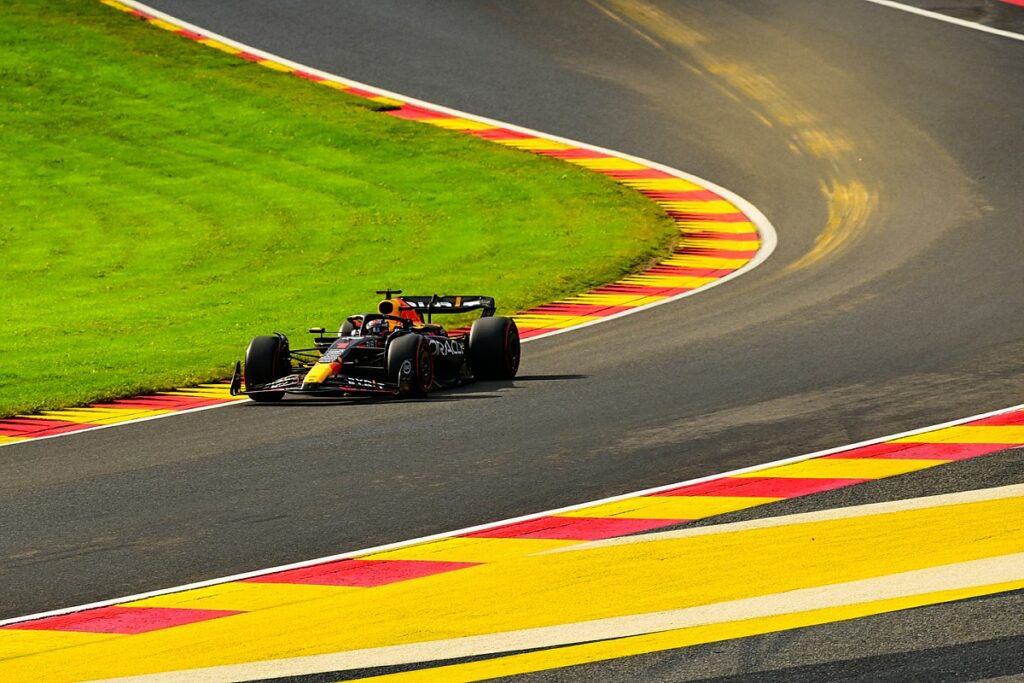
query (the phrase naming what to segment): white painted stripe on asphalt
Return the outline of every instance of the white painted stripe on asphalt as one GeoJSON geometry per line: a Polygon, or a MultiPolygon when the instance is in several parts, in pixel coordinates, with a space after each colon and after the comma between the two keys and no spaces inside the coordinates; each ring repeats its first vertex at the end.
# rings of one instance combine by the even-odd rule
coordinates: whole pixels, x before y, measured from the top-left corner
{"type": "Polygon", "coordinates": [[[1002,584],[1024,580],[1024,552],[869,578],[705,605],[662,611],[496,633],[316,655],[111,679],[107,683],[168,683],[179,681],[194,683],[229,683],[233,681],[276,678],[367,668],[401,665],[564,646],[675,630],[852,606],[880,601],[930,595],[949,591],[990,587],[996,589],[1002,584]]]}
{"type": "MultiPolygon", "coordinates": [[[[548,134],[528,128],[483,117],[408,97],[298,63],[220,35],[184,21],[135,0],[119,0],[124,4],[186,30],[203,35],[240,50],[335,82],[370,91],[417,106],[484,123],[596,151],[636,162],[703,186],[733,203],[756,225],[761,239],[761,244],[753,259],[739,269],[699,288],[585,323],[552,331],[522,340],[526,343],[581,329],[645,311],[655,307],[671,303],[718,286],[749,272],[763,263],[777,247],[778,239],[774,227],[764,214],[748,201],[728,189],[689,173],[655,162],[620,152],[548,134]]],[[[4,443],[0,443],[0,447],[21,445],[50,439],[66,437],[112,427],[125,426],[148,420],[170,417],[248,402],[239,402],[204,407],[57,434],[4,443]]]]}
{"type": "Polygon", "coordinates": [[[919,8],[890,0],[865,0],[868,2],[893,9],[963,27],[1019,41],[1024,41],[1024,35],[1006,30],[998,29],[981,24],[945,15],[940,13],[919,8]]]}
{"type": "Polygon", "coordinates": [[[856,448],[942,429],[993,416],[1024,409],[1024,403],[1016,406],[967,417],[952,421],[847,445],[716,474],[595,500],[459,529],[337,554],[213,579],[65,608],[0,620],[0,626],[23,622],[46,617],[67,614],[201,588],[329,562],[382,552],[443,539],[594,506],[657,493],[686,485],[703,483],[714,480],[763,470],[825,456],[856,448]]]}
{"type": "Polygon", "coordinates": [[[1024,496],[1024,483],[999,487],[854,506],[828,509],[703,527],[692,527],[660,532],[655,531],[642,534],[595,541],[543,551],[538,554],[553,554],[582,551],[590,549],[655,541],[685,538],[784,526],[790,526],[916,510],[998,500],[1024,496]]]}

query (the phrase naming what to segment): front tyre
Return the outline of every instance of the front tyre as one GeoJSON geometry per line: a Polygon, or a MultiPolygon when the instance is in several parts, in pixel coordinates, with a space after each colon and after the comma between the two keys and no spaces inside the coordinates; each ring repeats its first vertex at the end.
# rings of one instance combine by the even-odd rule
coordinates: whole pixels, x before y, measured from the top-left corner
{"type": "Polygon", "coordinates": [[[388,380],[399,385],[399,396],[426,397],[434,384],[434,361],[427,338],[417,334],[406,334],[395,339],[387,347],[385,363],[388,380]]]}
{"type": "MultiPolygon", "coordinates": [[[[291,371],[290,354],[287,340],[278,336],[256,336],[250,343],[245,356],[244,376],[246,392],[257,390],[264,385],[288,375],[291,371]]],[[[283,392],[256,393],[249,396],[254,402],[279,402],[284,396],[283,392]]]]}
{"type": "Polygon", "coordinates": [[[471,327],[468,340],[467,357],[473,375],[478,379],[513,379],[518,371],[520,360],[520,340],[518,328],[512,319],[503,317],[489,317],[476,320],[471,327]]]}

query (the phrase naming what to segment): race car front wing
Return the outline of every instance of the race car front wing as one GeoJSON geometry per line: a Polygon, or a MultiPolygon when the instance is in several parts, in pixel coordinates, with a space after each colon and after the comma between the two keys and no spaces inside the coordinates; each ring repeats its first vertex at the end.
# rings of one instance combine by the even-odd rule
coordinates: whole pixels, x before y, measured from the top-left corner
{"type": "Polygon", "coordinates": [[[282,392],[295,394],[310,395],[365,394],[396,395],[400,390],[400,384],[344,375],[337,375],[326,379],[323,383],[311,386],[303,383],[304,373],[294,373],[247,391],[242,390],[243,377],[240,363],[236,363],[230,386],[230,395],[247,395],[282,392]]]}

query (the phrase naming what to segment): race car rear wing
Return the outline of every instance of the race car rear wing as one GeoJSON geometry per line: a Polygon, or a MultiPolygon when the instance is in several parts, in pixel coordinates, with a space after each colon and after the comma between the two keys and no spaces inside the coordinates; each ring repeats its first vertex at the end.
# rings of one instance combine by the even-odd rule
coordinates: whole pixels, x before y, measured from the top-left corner
{"type": "Polygon", "coordinates": [[[412,309],[421,314],[457,314],[470,312],[476,310],[482,310],[482,317],[490,317],[494,315],[496,308],[495,301],[492,297],[480,296],[440,296],[435,294],[431,296],[401,296],[402,301],[412,309]]]}

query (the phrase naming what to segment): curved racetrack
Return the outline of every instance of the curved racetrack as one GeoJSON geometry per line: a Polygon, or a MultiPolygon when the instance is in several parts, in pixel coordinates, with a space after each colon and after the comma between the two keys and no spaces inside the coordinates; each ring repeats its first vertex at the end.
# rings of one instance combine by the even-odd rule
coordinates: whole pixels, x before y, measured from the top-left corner
{"type": "MultiPolygon", "coordinates": [[[[520,378],[509,384],[481,384],[420,402],[248,404],[6,448],[0,466],[4,596],[0,618],[46,610],[439,532],[808,452],[1019,403],[1024,362],[1024,167],[1019,113],[1024,110],[1024,44],[860,2],[781,0],[698,2],[370,2],[242,0],[157,0],[156,8],[281,56],[418,98],[652,159],[701,175],[750,199],[779,229],[780,247],[764,266],[735,281],[684,301],[526,345],[520,378]]],[[[318,321],[265,321],[269,329],[318,321]]]]}

